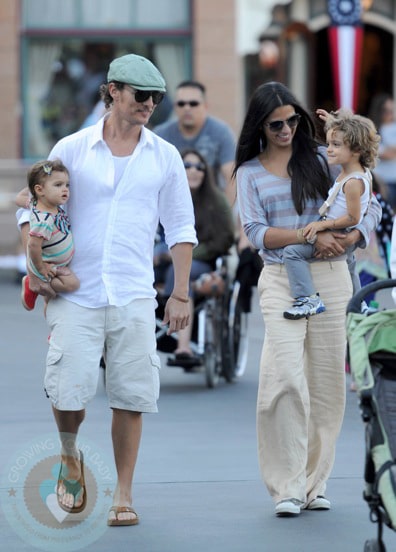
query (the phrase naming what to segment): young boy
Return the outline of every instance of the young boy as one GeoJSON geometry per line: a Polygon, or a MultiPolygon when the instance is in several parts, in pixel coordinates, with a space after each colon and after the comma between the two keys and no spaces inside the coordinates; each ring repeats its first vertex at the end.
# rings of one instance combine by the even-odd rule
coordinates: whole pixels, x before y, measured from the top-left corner
{"type": "MultiPolygon", "coordinates": [[[[325,305],[314,288],[308,261],[314,256],[317,233],[326,230],[349,231],[361,222],[367,210],[371,196],[371,174],[369,170],[374,166],[378,151],[379,139],[374,125],[371,120],[346,110],[339,110],[334,116],[320,109],[316,112],[325,122],[328,164],[341,166],[341,172],[329,192],[328,197],[319,212],[321,216],[320,220],[311,223],[299,231],[302,243],[284,247],[284,261],[288,276],[292,294],[295,300],[291,308],[283,313],[285,318],[295,320],[325,311],[325,305]]],[[[354,269],[355,265],[352,250],[347,252],[347,260],[353,283],[355,293],[360,287],[359,279],[354,269]]]]}

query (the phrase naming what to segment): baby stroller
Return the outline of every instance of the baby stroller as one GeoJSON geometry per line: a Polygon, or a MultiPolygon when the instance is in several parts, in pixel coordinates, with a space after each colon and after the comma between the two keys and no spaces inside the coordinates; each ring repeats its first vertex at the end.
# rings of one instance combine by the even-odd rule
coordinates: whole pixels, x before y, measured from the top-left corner
{"type": "Polygon", "coordinates": [[[384,524],[396,531],[396,309],[377,311],[367,316],[361,313],[361,301],[369,294],[379,290],[396,286],[396,278],[377,281],[362,288],[351,300],[347,309],[347,331],[349,355],[349,361],[358,392],[362,418],[365,423],[366,440],[365,479],[366,486],[363,495],[369,506],[371,520],[379,525],[377,539],[366,540],[364,552],[386,552],[382,537],[384,524]]]}

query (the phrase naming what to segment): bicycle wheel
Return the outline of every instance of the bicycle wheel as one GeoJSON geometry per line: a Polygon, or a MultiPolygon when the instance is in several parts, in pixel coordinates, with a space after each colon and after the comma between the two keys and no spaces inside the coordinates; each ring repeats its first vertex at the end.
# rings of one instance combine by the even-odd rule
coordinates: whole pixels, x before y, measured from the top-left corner
{"type": "Polygon", "coordinates": [[[221,342],[218,335],[218,326],[216,318],[216,299],[211,299],[206,302],[204,309],[205,315],[205,339],[204,358],[206,381],[208,387],[213,388],[218,384],[221,368],[221,342]]]}
{"type": "Polygon", "coordinates": [[[239,300],[240,282],[235,281],[228,301],[227,310],[223,325],[222,338],[222,374],[225,378],[227,382],[231,382],[237,377],[241,376],[245,370],[247,359],[247,315],[241,312],[241,306],[239,300]]]}
{"type": "Polygon", "coordinates": [[[364,548],[364,552],[386,552],[384,547],[375,539],[370,539],[372,540],[366,540],[364,548]]]}
{"type": "Polygon", "coordinates": [[[229,337],[229,345],[231,352],[233,361],[232,363],[233,365],[232,376],[233,380],[236,376],[236,371],[238,366],[240,354],[241,321],[241,312],[239,302],[237,302],[234,314],[232,327],[230,328],[229,337]]]}
{"type": "Polygon", "coordinates": [[[230,315],[230,305],[225,304],[221,324],[221,330],[222,370],[221,374],[229,384],[235,379],[235,366],[238,350],[239,341],[234,334],[234,322],[239,320],[235,320],[234,314],[230,315]]]}

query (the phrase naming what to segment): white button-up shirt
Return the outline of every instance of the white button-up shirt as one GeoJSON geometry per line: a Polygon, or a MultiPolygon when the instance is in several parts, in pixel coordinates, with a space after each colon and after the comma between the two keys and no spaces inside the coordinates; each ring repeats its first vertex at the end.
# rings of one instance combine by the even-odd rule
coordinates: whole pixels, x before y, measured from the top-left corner
{"type": "MultiPolygon", "coordinates": [[[[139,141],[118,184],[114,185],[115,170],[112,153],[103,139],[103,118],[98,123],[60,140],[50,153],[49,159],[60,158],[70,172],[70,198],[66,206],[75,242],[75,254],[70,266],[80,280],[80,287],[77,291],[64,294],[64,298],[83,306],[95,308],[110,305],[123,306],[135,299],[155,297],[153,265],[153,244],[159,220],[163,226],[168,247],[184,242],[196,244],[193,206],[185,170],[180,155],[174,146],[166,142],[144,127],[139,141]]],[[[19,218],[20,225],[24,220],[23,216],[19,218]]]]}

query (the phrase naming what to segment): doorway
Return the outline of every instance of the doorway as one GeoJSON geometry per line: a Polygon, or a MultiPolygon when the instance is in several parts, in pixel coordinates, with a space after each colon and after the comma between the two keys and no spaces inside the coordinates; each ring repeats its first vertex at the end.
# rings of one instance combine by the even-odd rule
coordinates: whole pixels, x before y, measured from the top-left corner
{"type": "MultiPolygon", "coordinates": [[[[379,93],[385,93],[393,94],[393,69],[394,65],[393,52],[393,35],[383,29],[365,24],[364,29],[358,97],[357,112],[367,116],[372,98],[379,93]]],[[[314,65],[315,82],[313,94],[313,105],[329,110],[336,109],[332,77],[328,35],[328,28],[325,28],[316,33],[316,57],[314,65]]]]}

